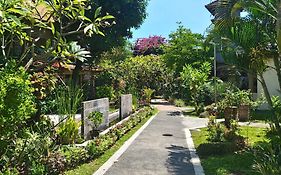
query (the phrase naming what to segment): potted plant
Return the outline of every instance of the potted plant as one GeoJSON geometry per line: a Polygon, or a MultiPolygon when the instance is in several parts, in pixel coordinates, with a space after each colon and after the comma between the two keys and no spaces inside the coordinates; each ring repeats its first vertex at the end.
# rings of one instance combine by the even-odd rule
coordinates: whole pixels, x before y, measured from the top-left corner
{"type": "Polygon", "coordinates": [[[239,103],[239,101],[237,97],[235,92],[231,91],[232,92],[227,92],[222,100],[218,103],[218,108],[220,112],[221,110],[223,114],[225,119],[225,123],[226,127],[230,128],[230,121],[233,120],[237,120],[238,116],[238,114],[237,107],[239,103]]]}
{"type": "Polygon", "coordinates": [[[238,113],[238,117],[239,121],[245,121],[249,120],[250,114],[250,109],[252,105],[253,101],[252,101],[250,96],[251,96],[249,91],[242,91],[244,90],[237,92],[237,95],[239,99],[238,113]]]}
{"type": "Polygon", "coordinates": [[[99,127],[103,122],[103,114],[101,112],[97,111],[95,111],[91,112],[88,116],[88,119],[92,122],[93,128],[92,132],[91,130],[91,134],[94,138],[95,137],[99,136],[99,131],[100,133],[99,127]]]}
{"type": "Polygon", "coordinates": [[[249,119],[250,113],[250,109],[253,103],[253,102],[251,99],[251,93],[248,91],[242,90],[238,90],[236,91],[227,93],[224,98],[220,103],[219,101],[219,106],[224,112],[225,121],[228,125],[231,119],[233,119],[241,121],[246,121],[249,119]]]}

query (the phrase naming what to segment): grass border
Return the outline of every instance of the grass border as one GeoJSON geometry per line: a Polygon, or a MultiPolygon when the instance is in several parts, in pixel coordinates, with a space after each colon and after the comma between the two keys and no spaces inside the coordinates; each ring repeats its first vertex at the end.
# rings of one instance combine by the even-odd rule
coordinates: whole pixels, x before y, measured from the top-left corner
{"type": "Polygon", "coordinates": [[[159,111],[156,109],[154,109],[154,111],[152,115],[148,117],[143,120],[136,126],[129,131],[122,137],[109,149],[102,155],[96,159],[93,160],[89,163],[83,164],[79,166],[75,169],[71,170],[65,172],[66,175],[91,175],[95,172],[109,159],[113,156],[115,152],[116,152],[122,147],[124,143],[132,137],[148,120],[152,117],[156,115],[159,111]]]}

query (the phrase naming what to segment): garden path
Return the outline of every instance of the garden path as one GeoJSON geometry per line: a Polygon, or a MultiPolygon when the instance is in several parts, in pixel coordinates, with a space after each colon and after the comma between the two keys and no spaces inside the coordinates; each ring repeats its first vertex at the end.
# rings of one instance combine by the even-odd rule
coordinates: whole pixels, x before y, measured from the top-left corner
{"type": "MultiPolygon", "coordinates": [[[[182,117],[181,112],[177,107],[169,105],[166,101],[156,101],[154,105],[158,108],[159,112],[148,125],[132,143],[128,148],[118,159],[113,161],[113,165],[111,166],[112,162],[108,164],[112,167],[108,169],[100,169],[94,174],[119,175],[169,175],[173,174],[178,175],[203,175],[203,170],[200,164],[198,157],[196,156],[194,148],[192,148],[193,144],[189,131],[186,127],[194,125],[188,122],[189,118],[182,117]]],[[[100,168],[107,167],[104,166],[100,168]]]]}

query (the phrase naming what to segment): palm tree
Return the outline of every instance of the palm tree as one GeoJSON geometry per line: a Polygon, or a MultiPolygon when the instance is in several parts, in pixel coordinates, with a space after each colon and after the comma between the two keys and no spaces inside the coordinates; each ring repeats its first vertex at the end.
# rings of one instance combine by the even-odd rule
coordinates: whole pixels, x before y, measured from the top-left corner
{"type": "MultiPolygon", "coordinates": [[[[273,105],[263,74],[268,68],[265,63],[265,59],[269,58],[273,59],[278,78],[280,91],[281,89],[281,74],[280,69],[281,47],[281,0],[218,0],[215,13],[215,20],[214,22],[215,26],[222,36],[229,39],[232,48],[234,48],[235,52],[239,52],[243,54],[235,54],[240,56],[234,59],[239,63],[239,57],[245,59],[244,62],[249,64],[241,64],[238,66],[244,65],[243,68],[247,67],[249,72],[254,71],[259,76],[259,80],[263,88],[267,100],[271,109],[273,105]],[[239,14],[244,9],[248,14],[246,18],[242,18],[239,14]]],[[[281,128],[277,116],[274,116],[274,122],[275,126],[279,132],[281,138],[281,128]]]]}

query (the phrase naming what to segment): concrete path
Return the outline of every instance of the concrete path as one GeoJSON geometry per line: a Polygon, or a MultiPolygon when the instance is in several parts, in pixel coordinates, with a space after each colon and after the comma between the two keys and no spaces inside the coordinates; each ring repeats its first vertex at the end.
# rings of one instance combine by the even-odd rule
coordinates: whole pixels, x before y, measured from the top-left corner
{"type": "Polygon", "coordinates": [[[188,144],[186,136],[186,130],[187,126],[192,126],[193,124],[188,122],[188,118],[181,117],[181,113],[176,107],[165,104],[160,104],[155,106],[161,111],[159,113],[143,131],[133,142],[129,147],[109,169],[105,174],[108,175],[195,175],[194,167],[192,163],[194,151],[188,148],[188,144]]]}

